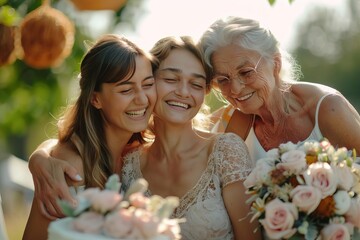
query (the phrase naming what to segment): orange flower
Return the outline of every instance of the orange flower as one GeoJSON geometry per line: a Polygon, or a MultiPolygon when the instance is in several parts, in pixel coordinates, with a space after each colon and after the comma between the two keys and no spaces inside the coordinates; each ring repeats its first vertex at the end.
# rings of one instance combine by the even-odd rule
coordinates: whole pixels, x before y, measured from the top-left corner
{"type": "Polygon", "coordinates": [[[335,202],[332,195],[327,197],[321,200],[317,208],[315,209],[314,214],[315,215],[321,218],[328,217],[332,216],[334,214],[335,210],[335,202]]]}
{"type": "Polygon", "coordinates": [[[271,174],[271,178],[273,183],[278,185],[284,183],[286,180],[286,178],[283,173],[284,173],[285,169],[275,169],[273,170],[272,170],[270,174],[271,174]]]}
{"type": "Polygon", "coordinates": [[[309,166],[311,164],[317,162],[317,155],[313,156],[315,155],[307,155],[306,157],[306,161],[309,166]]]}

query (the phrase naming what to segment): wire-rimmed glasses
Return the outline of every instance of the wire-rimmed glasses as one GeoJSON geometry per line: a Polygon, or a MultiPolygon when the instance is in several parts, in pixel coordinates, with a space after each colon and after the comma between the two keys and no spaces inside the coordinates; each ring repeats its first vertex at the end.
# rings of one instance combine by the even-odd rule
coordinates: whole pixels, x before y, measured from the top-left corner
{"type": "MultiPolygon", "coordinates": [[[[262,58],[262,56],[260,56],[260,57],[255,66],[256,67],[244,67],[239,69],[236,75],[236,79],[240,84],[244,84],[245,85],[253,83],[256,79],[257,72],[257,68],[262,58]]],[[[216,90],[225,94],[229,93],[231,89],[232,83],[235,79],[231,77],[220,75],[217,76],[215,76],[212,80],[212,87],[216,90]]]]}

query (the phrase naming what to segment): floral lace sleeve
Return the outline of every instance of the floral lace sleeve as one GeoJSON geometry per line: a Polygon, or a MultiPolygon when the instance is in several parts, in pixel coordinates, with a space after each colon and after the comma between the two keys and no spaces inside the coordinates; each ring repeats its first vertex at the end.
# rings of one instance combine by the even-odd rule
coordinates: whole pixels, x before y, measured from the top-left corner
{"type": "Polygon", "coordinates": [[[215,160],[223,188],[224,187],[229,184],[240,180],[244,180],[251,171],[253,169],[254,165],[250,158],[247,147],[242,139],[237,135],[233,133],[225,133],[220,136],[215,144],[214,148],[215,156],[215,160]]]}

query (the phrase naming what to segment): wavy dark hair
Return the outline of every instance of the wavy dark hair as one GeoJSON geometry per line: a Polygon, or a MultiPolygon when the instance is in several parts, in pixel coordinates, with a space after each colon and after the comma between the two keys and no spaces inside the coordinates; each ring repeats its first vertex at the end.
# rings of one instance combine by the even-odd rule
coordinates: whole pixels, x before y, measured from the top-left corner
{"type": "MultiPolygon", "coordinates": [[[[140,56],[145,57],[149,60],[154,68],[157,64],[156,60],[148,53],[124,37],[112,34],[107,34],[100,38],[88,51],[83,58],[81,64],[79,80],[80,90],[80,94],[75,103],[67,108],[64,114],[59,121],[59,138],[60,142],[68,142],[76,135],[83,145],[81,155],[83,162],[83,168],[86,187],[98,187],[103,188],[107,179],[114,171],[113,161],[107,146],[104,130],[104,121],[100,111],[91,104],[92,94],[97,91],[100,91],[103,83],[113,83],[130,79],[136,71],[136,57],[140,56]]],[[[137,141],[143,144],[144,140],[141,133],[134,133],[128,143],[137,141]]]]}

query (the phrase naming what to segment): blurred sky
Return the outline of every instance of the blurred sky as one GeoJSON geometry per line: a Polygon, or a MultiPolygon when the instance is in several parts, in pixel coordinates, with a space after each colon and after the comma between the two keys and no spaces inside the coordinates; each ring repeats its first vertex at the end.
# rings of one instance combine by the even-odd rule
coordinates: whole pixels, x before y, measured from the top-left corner
{"type": "MultiPolygon", "coordinates": [[[[135,6],[130,4],[137,1],[129,1],[130,5],[127,12],[123,13],[124,22],[115,29],[115,33],[122,34],[149,50],[155,42],[162,37],[172,35],[191,35],[198,39],[208,26],[217,19],[229,15],[233,15],[251,18],[259,20],[261,24],[270,29],[275,35],[280,42],[283,48],[291,52],[296,45],[296,38],[295,36],[297,24],[307,18],[311,17],[309,10],[317,6],[322,6],[336,10],[340,19],[346,19],[347,12],[345,6],[345,0],[295,0],[291,3],[287,0],[277,0],[273,6],[269,5],[268,0],[141,0],[143,7],[135,6]],[[126,21],[128,14],[132,15],[131,19],[135,19],[135,29],[131,29],[126,21]]],[[[107,27],[111,19],[113,13],[108,11],[92,11],[90,12],[77,12],[75,17],[80,18],[85,22],[90,32],[96,37],[107,32],[107,27]]]]}
{"type": "MultiPolygon", "coordinates": [[[[192,35],[197,39],[210,24],[217,19],[229,15],[233,15],[252,18],[258,20],[272,31],[285,49],[291,51],[296,39],[294,39],[297,24],[305,18],[309,17],[308,10],[315,6],[320,5],[335,9],[339,12],[339,16],[346,15],[344,5],[345,0],[294,0],[291,4],[286,0],[277,0],[272,7],[267,0],[183,0],[145,0],[145,12],[139,16],[137,26],[136,32],[129,32],[124,34],[132,38],[146,48],[150,48],[159,38],[170,35],[192,35]]],[[[125,33],[123,29],[118,29],[119,33],[125,33]]]]}

